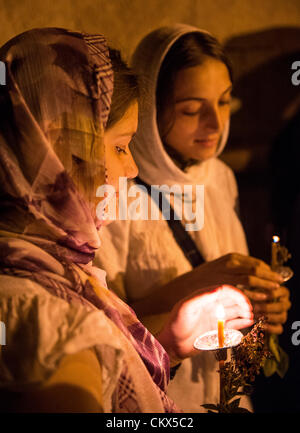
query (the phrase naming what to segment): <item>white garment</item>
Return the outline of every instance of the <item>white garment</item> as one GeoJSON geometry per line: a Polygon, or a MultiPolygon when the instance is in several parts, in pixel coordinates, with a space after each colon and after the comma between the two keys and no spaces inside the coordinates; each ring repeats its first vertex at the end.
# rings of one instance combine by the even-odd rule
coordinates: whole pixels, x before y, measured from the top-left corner
{"type": "MultiPolygon", "coordinates": [[[[190,271],[192,267],[177,244],[165,219],[156,221],[116,221],[108,226],[102,228],[101,235],[102,248],[96,256],[94,265],[104,268],[107,273],[108,287],[113,290],[123,299],[130,302],[146,297],[156,288],[164,285],[178,276],[190,271]]],[[[216,403],[219,397],[218,392],[218,376],[216,372],[218,367],[212,354],[202,353],[195,357],[184,361],[171,382],[168,389],[168,394],[182,410],[189,412],[196,412],[201,411],[200,405],[204,403],[216,403]]],[[[241,229],[237,219],[232,218],[232,223],[228,225],[228,230],[224,231],[224,239],[229,240],[232,235],[232,248],[222,243],[223,238],[214,233],[214,242],[206,244],[206,248],[202,248],[198,232],[190,232],[206,260],[211,260],[230,252],[238,252],[247,254],[247,248],[242,236],[239,243],[234,234],[235,230],[238,234],[241,229]]],[[[218,184],[223,186],[223,196],[235,190],[234,178],[230,169],[220,161],[215,159],[211,161],[217,174],[218,184]],[[224,184],[231,187],[225,189],[224,184]]],[[[159,331],[160,317],[145,318],[145,323],[153,334],[159,331]]],[[[209,222],[208,216],[210,208],[205,208],[205,221],[209,222]]],[[[235,201],[232,194],[231,199],[232,208],[235,201]]],[[[216,195],[216,208],[219,204],[216,195]]],[[[156,206],[152,201],[151,205],[156,206]]],[[[228,209],[224,210],[229,213],[228,209]]]]}
{"type": "MultiPolygon", "coordinates": [[[[138,131],[132,149],[134,158],[138,166],[140,178],[148,184],[157,185],[191,184],[195,189],[195,184],[204,185],[204,226],[202,230],[189,232],[205,260],[209,261],[231,252],[249,254],[243,229],[235,209],[238,196],[237,186],[232,170],[216,157],[224,148],[228,133],[228,125],[224,128],[223,137],[215,157],[191,167],[185,172],[180,170],[165,151],[159,135],[156,120],[155,95],[156,83],[160,66],[164,57],[174,42],[183,34],[202,31],[193,27],[182,25],[175,25],[152,32],[140,43],[133,57],[134,66],[146,84],[142,88],[138,131]]],[[[191,266],[176,242],[166,221],[117,221],[104,228],[101,234],[102,250],[96,258],[94,264],[106,270],[107,274],[108,287],[116,291],[120,297],[130,302],[145,297],[158,287],[162,286],[174,278],[191,270],[191,266]]],[[[202,412],[201,404],[218,402],[219,385],[216,362],[211,354],[202,353],[192,359],[184,360],[169,388],[168,394],[182,410],[189,412],[202,412]]],[[[149,328],[153,333],[159,329],[149,328]]]]}

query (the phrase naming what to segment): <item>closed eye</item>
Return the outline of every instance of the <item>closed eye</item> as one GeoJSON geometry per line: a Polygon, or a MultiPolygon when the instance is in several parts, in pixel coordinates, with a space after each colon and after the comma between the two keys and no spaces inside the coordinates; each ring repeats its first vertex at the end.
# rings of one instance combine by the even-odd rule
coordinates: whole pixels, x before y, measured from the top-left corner
{"type": "Polygon", "coordinates": [[[198,110],[194,112],[188,112],[184,111],[183,114],[187,116],[194,116],[198,114],[199,112],[199,110],[198,110]]]}
{"type": "Polygon", "coordinates": [[[219,101],[219,105],[224,106],[225,105],[229,105],[231,101],[230,99],[226,100],[221,100],[219,101]]]}

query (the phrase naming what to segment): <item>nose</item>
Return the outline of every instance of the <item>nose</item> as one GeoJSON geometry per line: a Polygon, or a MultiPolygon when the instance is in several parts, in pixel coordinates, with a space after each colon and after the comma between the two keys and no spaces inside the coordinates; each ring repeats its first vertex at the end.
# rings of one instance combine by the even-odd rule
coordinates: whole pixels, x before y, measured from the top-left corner
{"type": "MultiPolygon", "coordinates": [[[[207,107],[205,118],[205,124],[206,130],[213,133],[220,132],[221,132],[222,128],[222,124],[221,119],[219,108],[212,105],[211,105],[207,107]]],[[[203,124],[201,120],[201,126],[203,129],[203,124]]]]}
{"type": "Polygon", "coordinates": [[[131,153],[130,151],[130,153],[127,165],[125,171],[125,176],[128,178],[133,178],[137,177],[138,173],[138,168],[135,162],[131,153]]]}

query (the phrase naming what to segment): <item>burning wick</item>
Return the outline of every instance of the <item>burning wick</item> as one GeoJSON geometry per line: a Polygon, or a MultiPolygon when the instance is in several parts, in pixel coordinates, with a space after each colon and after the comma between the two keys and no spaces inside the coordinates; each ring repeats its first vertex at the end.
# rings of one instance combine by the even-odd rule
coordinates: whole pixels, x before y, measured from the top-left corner
{"type": "Polygon", "coordinates": [[[272,239],[272,253],[271,264],[271,268],[274,269],[277,265],[278,248],[280,239],[277,235],[274,235],[272,239]]]}
{"type": "Polygon", "coordinates": [[[216,311],[216,315],[218,320],[218,328],[217,326],[218,332],[218,338],[219,348],[224,347],[224,330],[225,318],[225,314],[224,307],[220,304],[219,304],[216,311]]]}

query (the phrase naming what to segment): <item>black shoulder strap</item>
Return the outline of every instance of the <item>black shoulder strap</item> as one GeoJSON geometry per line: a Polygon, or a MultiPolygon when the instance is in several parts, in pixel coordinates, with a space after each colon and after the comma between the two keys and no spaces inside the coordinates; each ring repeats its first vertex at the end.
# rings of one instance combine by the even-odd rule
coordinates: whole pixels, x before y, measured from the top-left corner
{"type": "MultiPolygon", "coordinates": [[[[174,218],[174,209],[170,204],[170,219],[167,219],[167,222],[173,234],[174,238],[186,257],[189,261],[193,268],[194,268],[205,262],[195,243],[189,234],[184,228],[181,222],[174,218]]],[[[133,180],[138,184],[146,187],[148,194],[151,195],[151,186],[143,181],[138,177],[133,180]]],[[[159,208],[162,213],[162,203],[165,199],[161,193],[159,201],[159,208]]]]}

